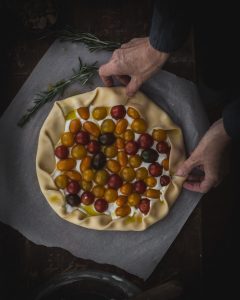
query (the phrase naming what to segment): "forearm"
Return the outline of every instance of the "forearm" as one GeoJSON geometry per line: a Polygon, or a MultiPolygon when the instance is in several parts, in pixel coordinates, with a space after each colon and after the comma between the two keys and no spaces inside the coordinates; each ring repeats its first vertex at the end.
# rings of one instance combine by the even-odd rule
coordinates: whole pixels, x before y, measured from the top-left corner
{"type": "Polygon", "coordinates": [[[149,36],[151,45],[156,49],[162,52],[170,53],[180,48],[186,39],[189,33],[191,27],[191,23],[190,16],[191,18],[190,7],[190,1],[184,0],[181,1],[177,0],[156,0],[154,6],[154,10],[153,14],[151,27],[149,36]]]}

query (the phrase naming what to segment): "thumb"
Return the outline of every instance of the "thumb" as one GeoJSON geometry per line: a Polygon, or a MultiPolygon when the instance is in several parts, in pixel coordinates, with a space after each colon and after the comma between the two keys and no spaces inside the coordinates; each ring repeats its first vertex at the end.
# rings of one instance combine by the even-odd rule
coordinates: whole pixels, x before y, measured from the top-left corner
{"type": "Polygon", "coordinates": [[[194,161],[191,157],[189,158],[182,163],[178,169],[175,174],[176,176],[187,177],[188,175],[192,170],[192,169],[198,165],[198,163],[195,159],[194,161]]]}
{"type": "Polygon", "coordinates": [[[131,80],[130,81],[126,87],[126,93],[128,97],[132,97],[137,92],[140,87],[142,83],[137,77],[131,77],[131,80]]]}

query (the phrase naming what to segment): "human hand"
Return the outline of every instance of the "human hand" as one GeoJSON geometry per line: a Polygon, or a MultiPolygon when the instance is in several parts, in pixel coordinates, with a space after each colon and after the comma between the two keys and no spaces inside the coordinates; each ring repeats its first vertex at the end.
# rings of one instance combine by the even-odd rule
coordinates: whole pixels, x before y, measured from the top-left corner
{"type": "Polygon", "coordinates": [[[162,67],[167,60],[170,54],[161,52],[155,49],[150,45],[149,38],[145,37],[146,38],[136,38],[127,43],[122,45],[119,49],[115,50],[109,62],[103,65],[99,69],[99,74],[103,82],[107,86],[113,86],[113,78],[111,77],[116,77],[122,84],[126,85],[126,92],[128,97],[132,97],[137,91],[139,89],[143,82],[150,78],[156,71],[162,67]]]}
{"type": "Polygon", "coordinates": [[[178,176],[188,177],[183,186],[183,187],[189,190],[204,193],[208,192],[212,187],[216,187],[221,181],[224,175],[224,171],[227,171],[223,164],[224,154],[227,145],[230,143],[231,139],[227,134],[224,128],[222,118],[212,125],[203,137],[195,149],[190,156],[179,168],[176,173],[177,177],[178,176]]]}

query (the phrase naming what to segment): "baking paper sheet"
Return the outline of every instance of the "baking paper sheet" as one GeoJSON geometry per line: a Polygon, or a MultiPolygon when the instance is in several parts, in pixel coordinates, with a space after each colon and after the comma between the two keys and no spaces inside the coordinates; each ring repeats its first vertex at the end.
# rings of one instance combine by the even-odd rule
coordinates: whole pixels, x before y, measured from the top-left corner
{"type": "MultiPolygon", "coordinates": [[[[99,65],[106,62],[112,54],[107,52],[89,53],[84,45],[55,41],[40,61],[9,106],[0,120],[0,138],[1,142],[0,155],[0,177],[1,195],[0,220],[17,230],[34,243],[51,247],[60,247],[70,251],[73,255],[98,262],[112,264],[144,279],[148,278],[174,240],[200,199],[202,195],[184,190],[166,218],[142,232],[120,232],[98,231],[82,228],[61,219],[51,208],[40,191],[35,168],[35,162],[39,130],[52,107],[53,103],[48,103],[42,107],[24,128],[17,127],[17,121],[31,104],[36,93],[46,89],[49,84],[53,84],[61,79],[70,77],[73,69],[78,67],[78,57],[80,56],[84,62],[90,63],[98,61],[99,65]]],[[[187,150],[191,151],[197,144],[200,138],[209,126],[199,98],[196,87],[193,83],[169,73],[161,71],[143,85],[142,91],[168,113],[174,121],[182,128],[187,150]]],[[[93,84],[83,88],[78,83],[66,91],[64,97],[91,90],[103,84],[99,78],[95,78],[93,84]]]]}

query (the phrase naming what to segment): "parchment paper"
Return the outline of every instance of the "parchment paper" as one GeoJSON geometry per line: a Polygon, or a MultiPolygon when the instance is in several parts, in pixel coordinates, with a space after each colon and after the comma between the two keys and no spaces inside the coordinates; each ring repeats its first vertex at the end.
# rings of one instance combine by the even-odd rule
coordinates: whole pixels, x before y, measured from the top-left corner
{"type": "MultiPolygon", "coordinates": [[[[0,138],[1,142],[0,155],[0,179],[1,193],[0,220],[16,229],[34,243],[51,247],[60,247],[69,251],[75,256],[93,260],[99,263],[106,263],[114,265],[142,278],[147,279],[164,255],[200,199],[202,195],[184,190],[167,217],[143,232],[110,232],[98,231],[82,228],[61,219],[51,208],[40,191],[36,175],[35,160],[39,131],[53,104],[49,103],[42,107],[24,128],[18,128],[17,122],[21,116],[31,104],[35,94],[47,88],[49,84],[68,77],[72,75],[72,68],[77,68],[79,55],[86,63],[98,61],[99,65],[107,61],[111,54],[106,52],[91,53],[82,45],[55,41],[40,61],[28,79],[24,84],[0,120],[0,138]]],[[[207,118],[202,108],[195,85],[188,81],[166,72],[162,71],[144,84],[142,91],[164,109],[183,130],[187,150],[191,151],[196,145],[208,126],[207,118]]],[[[100,79],[96,77],[93,84],[83,88],[78,84],[72,87],[65,93],[64,97],[90,90],[98,86],[102,86],[100,79]]]]}

